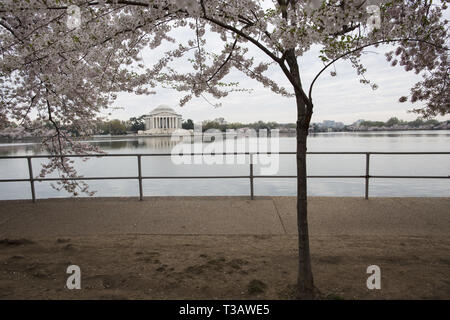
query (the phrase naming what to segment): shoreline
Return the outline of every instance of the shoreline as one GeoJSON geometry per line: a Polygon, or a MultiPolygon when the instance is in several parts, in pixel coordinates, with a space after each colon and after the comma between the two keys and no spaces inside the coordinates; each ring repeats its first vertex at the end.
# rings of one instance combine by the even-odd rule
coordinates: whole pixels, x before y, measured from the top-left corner
{"type": "MultiPolygon", "coordinates": [[[[355,133],[370,134],[396,133],[403,132],[407,133],[420,132],[450,132],[450,129],[398,129],[392,130],[372,130],[350,131],[313,132],[308,132],[311,137],[323,135],[344,134],[351,134],[355,133]]],[[[170,138],[174,135],[168,134],[142,134],[140,135],[136,133],[135,134],[113,135],[95,135],[81,138],[73,137],[74,140],[81,141],[88,141],[97,139],[100,141],[114,140],[116,141],[122,139],[128,140],[142,138],[170,138]]],[[[43,137],[30,137],[18,139],[13,139],[2,137],[0,137],[0,143],[8,144],[31,143],[40,143],[42,138],[43,137]]],[[[296,137],[295,131],[279,131],[279,137],[296,137]]],[[[210,135],[219,134],[226,135],[226,132],[219,132],[214,134],[208,133],[202,133],[205,135],[210,135]]],[[[189,134],[184,134],[176,135],[176,137],[192,136],[193,132],[189,134]]]]}

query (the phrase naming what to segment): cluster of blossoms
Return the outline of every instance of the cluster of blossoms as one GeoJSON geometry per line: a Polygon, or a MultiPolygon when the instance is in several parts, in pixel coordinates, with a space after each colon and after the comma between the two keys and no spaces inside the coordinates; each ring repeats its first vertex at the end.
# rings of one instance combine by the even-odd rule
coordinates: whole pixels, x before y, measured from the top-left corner
{"type": "MultiPolygon", "coordinates": [[[[387,60],[424,76],[411,90],[410,101],[424,103],[417,111],[426,116],[447,113],[450,108],[448,82],[449,75],[447,21],[441,17],[446,8],[446,0],[436,5],[430,0],[325,0],[296,1],[292,0],[265,1],[247,0],[106,0],[100,1],[78,0],[33,0],[25,1],[3,0],[0,4],[0,132],[7,135],[38,135],[43,137],[44,145],[52,155],[93,154],[100,151],[85,143],[74,141],[66,132],[67,128],[75,129],[83,135],[89,135],[95,118],[113,102],[118,92],[132,92],[138,94],[151,94],[154,87],[161,84],[187,93],[179,102],[184,106],[191,98],[207,94],[220,99],[231,92],[246,90],[223,80],[234,67],[276,93],[286,96],[296,96],[306,109],[301,114],[307,125],[312,113],[312,84],[308,95],[301,83],[297,60],[314,45],[322,46],[318,62],[325,65],[320,73],[339,59],[348,59],[363,83],[371,83],[363,77],[366,70],[360,60],[365,48],[391,43],[398,48],[387,54],[387,60]],[[143,63],[140,53],[146,48],[156,49],[164,43],[171,43],[174,47],[151,65],[143,63]],[[279,67],[293,88],[283,88],[267,74],[270,67],[279,67]],[[192,37],[187,39],[173,39],[169,34],[176,29],[191,30],[192,37]],[[170,65],[177,59],[190,62],[191,72],[183,72],[170,65]],[[212,51],[208,46],[209,34],[216,34],[223,44],[212,51]],[[251,46],[265,54],[266,59],[259,61],[248,53],[251,46]],[[52,124],[52,128],[37,125],[32,116],[52,124]],[[17,123],[18,128],[12,129],[11,122],[17,123]]],[[[66,157],[56,157],[43,169],[42,176],[56,169],[66,178],[73,177],[77,174],[66,157]]],[[[87,187],[65,180],[62,186],[71,192],[87,192],[87,187]]]]}

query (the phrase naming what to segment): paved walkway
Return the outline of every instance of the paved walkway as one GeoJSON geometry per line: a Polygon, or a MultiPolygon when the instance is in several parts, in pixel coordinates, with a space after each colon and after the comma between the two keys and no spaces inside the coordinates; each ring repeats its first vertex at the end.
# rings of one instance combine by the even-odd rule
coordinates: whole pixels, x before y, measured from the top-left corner
{"type": "MultiPolygon", "coordinates": [[[[142,201],[132,198],[53,199],[49,200],[40,200],[36,203],[21,200],[13,201],[0,201],[0,238],[15,238],[113,234],[296,234],[296,199],[292,197],[260,197],[252,201],[245,197],[151,197],[142,201]]],[[[450,198],[373,198],[369,200],[358,198],[311,197],[308,202],[310,231],[314,235],[450,235],[450,198]]]]}

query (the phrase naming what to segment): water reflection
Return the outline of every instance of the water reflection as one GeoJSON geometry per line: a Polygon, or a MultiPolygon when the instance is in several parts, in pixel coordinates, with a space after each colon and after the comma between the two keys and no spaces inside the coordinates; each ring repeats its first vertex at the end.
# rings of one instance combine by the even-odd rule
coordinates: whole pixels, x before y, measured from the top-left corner
{"type": "Polygon", "coordinates": [[[171,137],[153,137],[151,138],[138,138],[138,142],[139,146],[144,148],[147,149],[155,149],[159,151],[166,150],[169,152],[173,147],[179,143],[182,143],[182,140],[174,138],[173,140],[171,137]]]}
{"type": "Polygon", "coordinates": [[[30,155],[43,154],[43,151],[41,145],[37,143],[22,143],[20,144],[2,144],[0,147],[0,155],[3,156],[15,156],[30,155]]]}

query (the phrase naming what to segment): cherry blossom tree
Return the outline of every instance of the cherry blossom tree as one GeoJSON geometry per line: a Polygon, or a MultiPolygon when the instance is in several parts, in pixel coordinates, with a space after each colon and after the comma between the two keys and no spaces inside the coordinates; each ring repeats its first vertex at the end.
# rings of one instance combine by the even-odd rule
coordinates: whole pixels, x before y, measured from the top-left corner
{"type": "Polygon", "coordinates": [[[0,129],[2,134],[12,136],[35,135],[42,137],[44,146],[55,156],[42,170],[41,176],[57,170],[63,179],[59,187],[74,193],[91,192],[86,185],[71,179],[77,175],[67,154],[94,154],[100,151],[91,145],[74,141],[67,133],[68,127],[88,136],[100,113],[112,105],[118,93],[152,94],[155,87],[161,84],[186,93],[179,105],[185,105],[193,97],[208,95],[220,99],[235,91],[246,90],[227,82],[225,77],[234,68],[278,94],[295,99],[297,110],[297,205],[299,257],[298,262],[298,293],[310,296],[315,290],[311,267],[307,215],[306,146],[309,125],[314,109],[313,89],[317,78],[338,60],[348,60],[362,83],[377,88],[366,76],[362,58],[366,48],[390,45],[393,50],[386,53],[387,61],[393,66],[399,66],[422,76],[422,80],[413,86],[409,95],[400,97],[399,101],[420,104],[413,110],[426,117],[449,113],[448,22],[443,17],[448,1],[434,3],[430,0],[322,0],[295,1],[291,0],[255,1],[251,0],[36,0],[21,1],[3,0],[0,4],[0,129]],[[317,46],[321,48],[316,62],[324,66],[308,87],[303,84],[299,65],[305,53],[317,46]],[[147,49],[156,49],[164,43],[171,43],[175,47],[167,51],[152,65],[143,63],[140,53],[147,49]],[[267,75],[269,69],[277,69],[286,79],[289,86],[283,87],[267,75]],[[174,40],[169,34],[176,29],[191,30],[191,38],[174,40]],[[212,34],[220,40],[223,46],[210,53],[206,43],[212,34]],[[181,72],[173,66],[181,58],[191,63],[191,72],[181,72]],[[255,48],[261,55],[250,55],[255,48]],[[33,121],[32,114],[36,115],[38,121],[33,121]],[[51,129],[43,123],[51,123],[51,129]]]}

